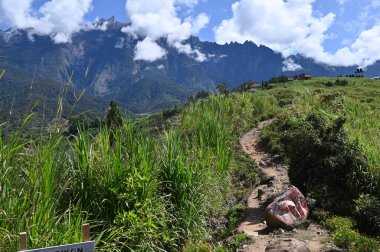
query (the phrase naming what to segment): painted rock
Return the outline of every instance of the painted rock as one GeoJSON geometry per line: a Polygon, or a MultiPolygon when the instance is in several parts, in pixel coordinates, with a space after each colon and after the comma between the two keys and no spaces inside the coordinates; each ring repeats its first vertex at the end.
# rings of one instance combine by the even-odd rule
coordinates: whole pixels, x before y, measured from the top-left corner
{"type": "Polygon", "coordinates": [[[274,200],[265,210],[264,217],[268,226],[271,227],[281,227],[287,229],[292,229],[303,225],[306,221],[308,216],[309,210],[307,203],[305,198],[298,188],[293,186],[285,192],[276,198],[274,200]]]}

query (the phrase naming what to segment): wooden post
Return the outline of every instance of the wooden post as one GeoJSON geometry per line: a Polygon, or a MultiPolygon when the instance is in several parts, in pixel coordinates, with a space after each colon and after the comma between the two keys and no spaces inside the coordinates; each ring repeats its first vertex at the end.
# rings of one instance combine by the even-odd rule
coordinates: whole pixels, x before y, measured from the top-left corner
{"type": "Polygon", "coordinates": [[[90,241],[90,225],[88,224],[83,224],[82,227],[83,237],[83,241],[86,242],[90,241]]]}
{"type": "Polygon", "coordinates": [[[22,232],[22,234],[21,232],[19,236],[20,238],[20,251],[28,250],[27,249],[27,236],[26,232],[22,232]]]}

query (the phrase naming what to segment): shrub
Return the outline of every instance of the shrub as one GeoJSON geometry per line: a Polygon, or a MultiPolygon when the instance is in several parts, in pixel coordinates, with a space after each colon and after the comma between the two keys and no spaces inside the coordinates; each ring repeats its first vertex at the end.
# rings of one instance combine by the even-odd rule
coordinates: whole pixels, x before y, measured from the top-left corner
{"type": "Polygon", "coordinates": [[[379,247],[379,242],[375,239],[366,237],[361,235],[357,232],[352,229],[355,224],[351,219],[340,217],[335,217],[326,220],[323,224],[326,228],[332,231],[332,236],[336,245],[349,250],[353,252],[367,252],[378,251],[379,247]]]}
{"type": "Polygon", "coordinates": [[[281,138],[281,143],[284,147],[285,154],[289,159],[289,176],[292,183],[306,193],[310,194],[324,207],[335,210],[342,213],[348,213],[350,210],[350,201],[357,193],[348,182],[354,171],[359,167],[366,165],[356,146],[349,143],[345,132],[343,126],[345,122],[344,118],[328,114],[323,111],[318,111],[301,118],[289,117],[281,122],[279,128],[286,131],[281,138]]]}
{"type": "Polygon", "coordinates": [[[245,206],[241,204],[238,204],[229,209],[225,216],[227,223],[225,227],[217,232],[215,235],[216,236],[218,240],[224,239],[234,234],[237,226],[243,217],[245,213],[245,206]]]}
{"type": "Polygon", "coordinates": [[[340,229],[350,229],[354,226],[354,222],[351,219],[342,217],[332,217],[334,218],[327,219],[323,224],[328,230],[332,231],[336,231],[340,229]]]}
{"type": "Polygon", "coordinates": [[[219,83],[221,84],[218,84],[216,88],[217,88],[218,93],[226,96],[230,93],[228,92],[230,92],[228,87],[227,84],[223,83],[219,83]]]}
{"type": "Polygon", "coordinates": [[[379,199],[373,196],[367,194],[363,194],[355,201],[355,205],[354,214],[356,220],[358,224],[358,228],[363,231],[370,234],[380,235],[380,203],[379,199]]]}
{"type": "Polygon", "coordinates": [[[281,76],[274,77],[269,80],[269,83],[285,83],[289,81],[289,78],[286,76],[283,75],[281,76]]]}
{"type": "Polygon", "coordinates": [[[244,244],[248,244],[252,242],[252,238],[246,234],[238,234],[234,236],[229,238],[224,241],[222,247],[220,247],[215,251],[226,252],[233,252],[238,251],[238,249],[242,247],[244,244]]]}
{"type": "Polygon", "coordinates": [[[193,243],[185,247],[183,251],[186,252],[209,252],[213,251],[212,246],[210,244],[206,243],[193,243]]]}
{"type": "Polygon", "coordinates": [[[325,86],[328,87],[333,87],[334,84],[330,81],[329,80],[326,84],[325,82],[325,86]]]}
{"type": "Polygon", "coordinates": [[[108,128],[112,131],[116,130],[116,129],[121,127],[123,123],[122,116],[117,104],[115,101],[111,101],[108,113],[105,118],[105,123],[108,128]]]}
{"type": "Polygon", "coordinates": [[[330,213],[324,210],[322,210],[316,209],[318,210],[314,210],[311,214],[311,218],[312,218],[318,222],[320,223],[325,221],[330,217],[330,213]]]}
{"type": "Polygon", "coordinates": [[[335,85],[342,86],[347,86],[348,85],[348,81],[346,80],[341,80],[337,79],[335,82],[335,85]]]}

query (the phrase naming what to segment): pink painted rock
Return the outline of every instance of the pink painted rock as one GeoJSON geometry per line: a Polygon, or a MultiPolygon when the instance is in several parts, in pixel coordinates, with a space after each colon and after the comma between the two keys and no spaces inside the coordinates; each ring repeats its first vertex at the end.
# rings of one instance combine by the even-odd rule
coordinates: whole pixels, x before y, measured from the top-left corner
{"type": "Polygon", "coordinates": [[[300,226],[306,222],[308,215],[309,211],[307,203],[305,198],[298,188],[293,186],[281,195],[274,199],[274,200],[265,210],[264,217],[268,226],[273,227],[280,227],[288,229],[292,229],[300,226]]]}

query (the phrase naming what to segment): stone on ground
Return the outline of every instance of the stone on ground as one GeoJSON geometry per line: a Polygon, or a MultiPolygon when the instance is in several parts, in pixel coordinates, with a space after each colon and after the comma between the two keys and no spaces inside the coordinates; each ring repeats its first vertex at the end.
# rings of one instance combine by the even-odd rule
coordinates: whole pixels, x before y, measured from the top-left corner
{"type": "Polygon", "coordinates": [[[310,252],[310,251],[307,247],[305,242],[295,239],[290,238],[288,239],[283,239],[270,242],[270,243],[271,244],[266,247],[265,252],[310,252]]]}
{"type": "Polygon", "coordinates": [[[305,198],[298,188],[293,186],[279,196],[275,198],[273,202],[265,209],[264,217],[268,226],[271,227],[281,227],[287,229],[291,229],[296,228],[302,226],[306,222],[308,215],[309,211],[307,203],[305,198]]]}

